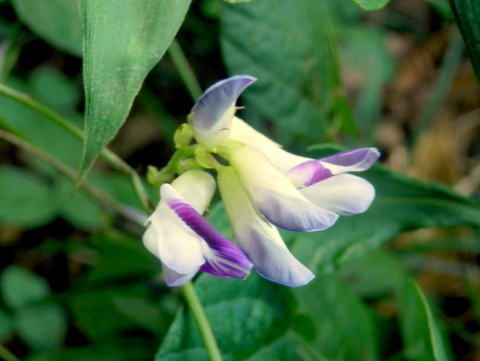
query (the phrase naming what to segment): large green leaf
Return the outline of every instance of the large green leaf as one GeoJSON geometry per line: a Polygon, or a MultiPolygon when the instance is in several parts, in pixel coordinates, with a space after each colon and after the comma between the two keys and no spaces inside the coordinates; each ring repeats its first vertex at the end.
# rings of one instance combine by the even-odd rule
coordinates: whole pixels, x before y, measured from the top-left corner
{"type": "Polygon", "coordinates": [[[465,42],[468,53],[478,81],[480,82],[480,2],[477,0],[450,0],[451,6],[465,42]]]}
{"type": "MultiPolygon", "coordinates": [[[[291,318],[288,305],[289,296],[287,288],[263,280],[257,274],[252,274],[247,280],[219,279],[209,275],[202,276],[195,286],[225,360],[260,360],[262,355],[268,355],[268,360],[288,360],[296,360],[292,342],[285,334],[291,318]]],[[[179,313],[155,359],[157,361],[189,361],[199,361],[208,360],[202,341],[189,311],[179,313]]]]}
{"type": "Polygon", "coordinates": [[[221,40],[223,57],[230,74],[240,73],[249,74],[258,78],[258,82],[247,89],[244,94],[248,106],[250,105],[276,124],[289,130],[278,132],[277,139],[284,144],[291,142],[299,135],[318,141],[325,137],[334,110],[344,110],[346,104],[341,93],[338,67],[336,55],[333,45],[333,28],[330,17],[332,13],[329,2],[320,0],[304,0],[293,3],[289,1],[258,1],[239,6],[224,4],[221,16],[221,40]]]}
{"type": "MultiPolygon", "coordinates": [[[[359,175],[370,181],[376,190],[376,197],[368,211],[359,215],[340,217],[339,221],[329,229],[321,232],[294,234],[295,243],[293,248],[301,260],[313,269],[318,268],[318,273],[329,272],[338,264],[347,262],[362,255],[386,242],[399,233],[403,231],[436,226],[449,226],[468,225],[480,228],[480,211],[477,206],[445,186],[408,177],[391,171],[380,165],[375,165],[372,169],[359,175]]],[[[318,148],[318,152],[314,152],[314,157],[319,157],[327,153],[319,151],[323,148],[318,148]]]]}
{"type": "Polygon", "coordinates": [[[357,296],[333,275],[326,275],[315,279],[306,286],[294,289],[294,294],[298,301],[300,313],[310,317],[312,321],[314,332],[310,332],[307,337],[312,338],[308,341],[320,354],[330,360],[358,361],[377,360],[377,348],[372,319],[366,306],[362,304],[357,296]]]}
{"type": "Polygon", "coordinates": [[[138,92],[146,75],[159,60],[165,52],[180,26],[190,4],[190,0],[125,0],[121,1],[111,0],[100,1],[90,0],[81,0],[81,13],[84,26],[84,76],[86,99],[86,136],[83,157],[80,168],[79,179],[83,179],[99,152],[114,136],[125,120],[130,109],[134,98],[138,92]]]}
{"type": "Polygon", "coordinates": [[[74,55],[81,56],[81,28],[77,0],[12,0],[13,4],[18,15],[34,32],[51,44],[64,50],[74,55]]]}

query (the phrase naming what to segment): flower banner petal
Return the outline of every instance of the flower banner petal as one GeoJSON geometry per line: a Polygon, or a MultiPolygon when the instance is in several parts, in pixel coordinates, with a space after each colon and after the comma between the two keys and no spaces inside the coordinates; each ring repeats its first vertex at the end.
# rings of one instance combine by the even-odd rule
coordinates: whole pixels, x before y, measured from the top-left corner
{"type": "Polygon", "coordinates": [[[310,186],[299,190],[309,201],[321,207],[342,215],[349,215],[362,213],[368,209],[372,202],[375,196],[375,192],[374,188],[368,181],[356,176],[348,174],[339,174],[310,186]]]}
{"type": "Polygon", "coordinates": [[[208,148],[218,145],[229,137],[230,129],[230,125],[235,112],[235,104],[238,98],[245,88],[257,80],[256,78],[246,75],[237,75],[218,82],[213,85],[206,90],[193,107],[189,116],[189,122],[192,126],[193,131],[197,142],[208,148]]]}

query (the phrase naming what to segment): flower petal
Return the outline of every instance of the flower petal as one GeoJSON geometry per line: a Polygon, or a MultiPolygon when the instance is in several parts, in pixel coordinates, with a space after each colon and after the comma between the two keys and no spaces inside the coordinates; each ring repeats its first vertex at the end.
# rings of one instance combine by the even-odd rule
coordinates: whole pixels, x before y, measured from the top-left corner
{"type": "Polygon", "coordinates": [[[327,178],[329,178],[332,174],[329,170],[324,167],[321,163],[314,160],[312,160],[300,164],[294,167],[290,170],[288,174],[288,178],[297,183],[301,184],[305,186],[309,186],[327,178]]]}
{"type": "Polygon", "coordinates": [[[229,155],[229,160],[241,184],[258,212],[275,225],[286,230],[306,232],[322,230],[332,226],[339,216],[311,203],[292,185],[290,180],[271,164],[267,158],[257,149],[247,146],[239,146],[229,155]]]}
{"type": "Polygon", "coordinates": [[[317,160],[332,172],[332,174],[337,174],[347,172],[354,172],[363,171],[370,168],[373,165],[380,155],[379,151],[375,148],[361,148],[337,153],[331,156],[325,157],[317,160]]]}
{"type": "MultiPolygon", "coordinates": [[[[201,239],[188,227],[183,223],[173,211],[169,209],[165,203],[161,203],[147,221],[149,225],[143,236],[143,242],[147,249],[160,259],[165,266],[179,274],[197,273],[201,265],[205,263],[200,244],[201,239]]],[[[170,187],[170,185],[163,185],[170,187]]]]}
{"type": "Polygon", "coordinates": [[[178,287],[184,284],[192,279],[198,271],[198,268],[196,271],[186,274],[177,273],[177,272],[173,270],[168,268],[164,263],[163,266],[163,273],[166,280],[166,282],[169,287],[178,287]]]}
{"type": "Polygon", "coordinates": [[[361,213],[367,210],[374,198],[375,194],[374,187],[367,181],[359,177],[349,174],[339,174],[305,188],[299,190],[309,201],[321,207],[342,215],[349,215],[361,213]]]}
{"type": "Polygon", "coordinates": [[[228,139],[237,141],[244,144],[261,151],[268,160],[279,170],[284,174],[288,174],[290,169],[301,163],[312,160],[308,158],[295,155],[282,149],[281,146],[274,142],[270,139],[257,131],[242,120],[234,116],[231,127],[231,132],[228,139]]]}
{"type": "Polygon", "coordinates": [[[298,287],[306,284],[315,277],[312,272],[298,261],[289,251],[276,228],[265,222],[258,216],[248,196],[243,190],[240,183],[231,167],[225,167],[219,171],[218,182],[227,215],[232,225],[235,239],[240,249],[249,257],[258,273],[265,278],[277,283],[292,287],[298,287]]]}
{"type": "Polygon", "coordinates": [[[235,103],[240,94],[251,84],[256,81],[256,78],[246,75],[237,75],[218,82],[208,88],[198,100],[192,109],[189,117],[189,121],[192,127],[197,142],[208,148],[218,145],[228,138],[232,119],[235,113],[235,103]]]}
{"type": "Polygon", "coordinates": [[[200,269],[204,271],[220,277],[239,278],[244,278],[248,275],[252,265],[245,255],[206,220],[189,204],[178,194],[175,189],[167,184],[161,186],[162,198],[165,202],[190,229],[191,229],[207,243],[201,243],[202,253],[205,258],[205,262],[200,269]]]}

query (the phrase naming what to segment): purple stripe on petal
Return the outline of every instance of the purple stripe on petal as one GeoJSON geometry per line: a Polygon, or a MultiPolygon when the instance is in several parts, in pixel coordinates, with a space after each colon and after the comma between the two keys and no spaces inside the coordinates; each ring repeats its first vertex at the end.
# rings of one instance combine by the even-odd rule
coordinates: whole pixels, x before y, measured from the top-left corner
{"type": "Polygon", "coordinates": [[[219,121],[222,116],[236,101],[245,88],[257,80],[256,78],[246,75],[236,75],[218,82],[208,88],[198,100],[191,110],[192,113],[191,122],[193,126],[202,131],[209,131],[219,121]]]}
{"type": "Polygon", "coordinates": [[[288,174],[288,178],[296,182],[305,186],[309,186],[332,176],[332,173],[327,169],[320,163],[314,160],[312,160],[300,164],[291,169],[288,174]]]}
{"type": "Polygon", "coordinates": [[[342,152],[326,157],[318,159],[321,163],[329,163],[325,165],[335,174],[351,171],[363,171],[370,168],[379,157],[380,155],[379,151],[375,148],[361,148],[342,152]],[[329,166],[331,163],[332,167],[329,166]]]}
{"type": "Polygon", "coordinates": [[[165,201],[169,207],[179,216],[182,221],[204,240],[210,248],[202,250],[207,261],[200,269],[204,271],[220,277],[237,278],[245,278],[248,274],[253,265],[248,258],[234,245],[217,230],[187,203],[180,199],[174,198],[170,198],[165,201]]]}

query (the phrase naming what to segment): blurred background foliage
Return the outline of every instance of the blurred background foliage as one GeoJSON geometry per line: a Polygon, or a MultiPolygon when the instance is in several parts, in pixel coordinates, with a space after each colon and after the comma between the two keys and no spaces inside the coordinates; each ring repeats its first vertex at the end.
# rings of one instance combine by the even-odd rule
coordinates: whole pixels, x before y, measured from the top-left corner
{"type": "MultiPolygon", "coordinates": [[[[378,146],[383,161],[364,175],[377,188],[377,198],[369,211],[359,216],[344,217],[328,231],[310,234],[283,234],[295,255],[318,275],[310,285],[292,290],[265,281],[253,274],[245,281],[216,279],[203,275],[195,283],[224,355],[227,360],[480,360],[479,186],[480,182],[480,90],[452,11],[447,0],[358,0],[246,1],[194,0],[167,55],[149,72],[144,82],[137,73],[139,91],[128,118],[108,147],[144,178],[148,164],[162,168],[173,153],[172,134],[184,120],[194,102],[189,94],[198,89],[179,72],[182,50],[202,88],[232,74],[247,73],[260,79],[243,95],[241,117],[292,151],[318,157],[345,147],[378,146]]],[[[2,85],[20,92],[22,101],[6,96],[3,88],[0,98],[0,338],[2,345],[0,359],[40,361],[113,360],[166,360],[205,360],[206,354],[189,313],[184,311],[179,293],[164,286],[159,263],[141,244],[142,227],[131,220],[142,216],[142,206],[134,192],[128,175],[116,170],[102,158],[87,175],[86,186],[72,194],[74,180],[65,176],[77,170],[82,158],[82,140],[52,120],[56,115],[83,129],[85,106],[82,71],[82,25],[76,0],[4,0],[0,2],[0,78],[2,85]]],[[[471,56],[475,54],[475,33],[480,31],[473,18],[459,25],[471,56]]],[[[224,233],[230,232],[221,205],[213,205],[208,218],[224,233]]],[[[478,11],[454,0],[455,15],[478,11]]],[[[158,202],[157,188],[144,183],[152,203],[158,202]]],[[[100,94],[103,82],[96,88],[87,86],[87,93],[100,94]]],[[[103,64],[105,83],[111,75],[108,64],[103,64]]],[[[113,137],[123,121],[120,117],[109,136],[113,137]]],[[[128,98],[119,93],[112,106],[128,98]]],[[[129,102],[116,107],[128,113],[129,102]]]]}

